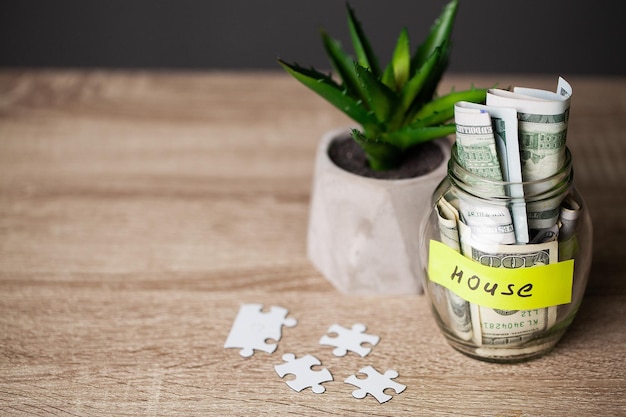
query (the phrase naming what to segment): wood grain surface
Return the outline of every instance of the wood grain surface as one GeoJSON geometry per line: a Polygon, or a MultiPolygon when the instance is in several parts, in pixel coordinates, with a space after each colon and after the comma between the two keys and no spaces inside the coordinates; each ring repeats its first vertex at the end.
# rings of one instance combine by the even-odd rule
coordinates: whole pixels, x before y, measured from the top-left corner
{"type": "MultiPolygon", "coordinates": [[[[574,157],[575,183],[587,202],[594,224],[594,260],[587,293],[575,322],[551,355],[516,365],[494,365],[470,359],[450,348],[436,327],[424,296],[348,296],[337,293],[306,259],[305,240],[314,154],[317,141],[326,130],[351,124],[340,113],[286,75],[276,72],[218,73],[206,72],[44,71],[0,70],[0,416],[270,416],[283,415],[478,416],[501,417],[552,416],[626,416],[626,286],[625,281],[626,191],[626,78],[568,78],[575,89],[567,141],[574,157]],[[275,354],[260,352],[246,359],[223,345],[242,303],[285,306],[299,325],[284,330],[275,354]],[[322,394],[292,391],[272,369],[286,352],[316,355],[335,377],[322,394]],[[355,399],[344,379],[368,364],[380,370],[396,369],[407,390],[381,406],[374,398],[355,399]],[[366,359],[351,354],[339,359],[317,342],[331,324],[367,323],[368,331],[382,338],[366,359]]],[[[554,89],[557,76],[450,75],[444,80],[440,91],[470,86],[517,85],[554,89]]]]}

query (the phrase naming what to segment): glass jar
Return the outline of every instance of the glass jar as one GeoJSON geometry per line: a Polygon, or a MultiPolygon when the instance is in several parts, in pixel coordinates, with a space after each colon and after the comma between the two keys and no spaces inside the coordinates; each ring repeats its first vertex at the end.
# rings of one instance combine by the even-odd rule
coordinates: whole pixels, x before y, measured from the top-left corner
{"type": "Polygon", "coordinates": [[[435,320],[451,346],[470,357],[493,362],[516,362],[541,356],[552,350],[572,322],[583,299],[592,259],[592,224],[586,205],[574,186],[572,160],[569,149],[565,150],[565,162],[558,172],[542,180],[514,183],[486,180],[464,169],[459,162],[454,144],[448,166],[448,174],[433,193],[432,207],[421,228],[420,256],[425,269],[423,286],[430,301],[435,320]]]}

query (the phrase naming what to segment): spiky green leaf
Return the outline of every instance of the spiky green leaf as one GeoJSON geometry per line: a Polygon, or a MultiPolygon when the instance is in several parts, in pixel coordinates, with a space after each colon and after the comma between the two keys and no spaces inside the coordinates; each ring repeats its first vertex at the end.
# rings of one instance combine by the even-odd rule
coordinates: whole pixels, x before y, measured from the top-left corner
{"type": "Polygon", "coordinates": [[[335,82],[328,76],[314,69],[305,69],[295,64],[291,64],[279,59],[278,62],[284,69],[296,79],[332,104],[352,119],[363,126],[377,125],[378,123],[374,115],[365,108],[362,102],[351,97],[335,82]]]}
{"type": "Polygon", "coordinates": [[[346,3],[348,18],[348,23],[353,46],[358,61],[361,66],[368,68],[379,78],[381,71],[377,56],[376,56],[366,35],[352,8],[346,3]]]}
{"type": "Polygon", "coordinates": [[[392,90],[394,91],[398,91],[396,84],[394,72],[393,65],[392,61],[390,61],[385,69],[381,78],[381,81],[386,85],[392,90]]]}
{"type": "Polygon", "coordinates": [[[428,124],[439,123],[449,120],[454,116],[454,103],[461,101],[468,101],[476,103],[485,103],[487,89],[472,89],[464,91],[453,92],[435,99],[427,103],[416,113],[410,124],[425,126],[428,119],[428,124]]]}
{"type": "Polygon", "coordinates": [[[350,34],[356,56],[356,62],[344,51],[339,43],[323,32],[322,37],[325,49],[334,70],[342,82],[334,82],[330,75],[325,75],[313,68],[307,69],[279,60],[284,69],[301,82],[324,98],[362,126],[361,131],[353,131],[353,138],[365,150],[371,167],[375,169],[390,169],[400,164],[407,149],[417,144],[454,133],[455,125],[449,122],[454,116],[454,103],[458,101],[485,102],[486,89],[474,89],[452,93],[436,98],[436,91],[449,62],[452,29],[458,8],[458,0],[450,0],[432,26],[427,37],[414,54],[410,56],[408,31],[404,28],[399,36],[391,59],[381,74],[378,60],[353,10],[346,3],[350,34]]]}
{"type": "Polygon", "coordinates": [[[436,48],[434,52],[430,56],[407,83],[401,94],[401,101],[402,111],[405,112],[410,109],[416,98],[419,94],[430,77],[432,77],[433,70],[436,66],[439,60],[441,52],[441,48],[436,48]]]}
{"type": "Polygon", "coordinates": [[[431,28],[427,37],[417,50],[412,61],[413,68],[418,69],[425,61],[433,52],[439,46],[450,39],[457,11],[458,7],[458,0],[452,0],[445,6],[440,15],[435,21],[431,28]]]}
{"type": "Polygon", "coordinates": [[[351,95],[358,99],[364,99],[363,98],[359,81],[357,77],[352,58],[344,51],[339,41],[332,38],[323,30],[321,30],[322,41],[327,55],[333,67],[341,79],[351,95]]]}
{"type": "Polygon", "coordinates": [[[411,61],[409,37],[407,29],[403,28],[400,34],[395,47],[391,61],[395,80],[394,87],[398,90],[402,89],[409,78],[411,70],[411,61]]]}
{"type": "Polygon", "coordinates": [[[397,107],[398,101],[397,95],[383,83],[369,70],[354,62],[357,75],[359,79],[362,90],[367,100],[369,107],[374,113],[378,121],[382,123],[386,122],[397,107]]]}
{"type": "Polygon", "coordinates": [[[438,111],[434,111],[428,115],[416,120],[408,126],[420,127],[435,126],[441,124],[450,120],[454,117],[454,108],[451,106],[442,109],[438,111]]]}
{"type": "Polygon", "coordinates": [[[439,84],[447,68],[449,62],[450,46],[450,41],[446,39],[440,46],[441,52],[439,58],[435,63],[434,67],[431,71],[417,100],[421,105],[426,102],[432,100],[439,84]]]}
{"type": "Polygon", "coordinates": [[[398,130],[391,132],[385,134],[385,139],[390,143],[403,150],[407,149],[418,144],[455,133],[455,124],[446,124],[446,125],[422,127],[418,127],[408,126],[398,130]]]}

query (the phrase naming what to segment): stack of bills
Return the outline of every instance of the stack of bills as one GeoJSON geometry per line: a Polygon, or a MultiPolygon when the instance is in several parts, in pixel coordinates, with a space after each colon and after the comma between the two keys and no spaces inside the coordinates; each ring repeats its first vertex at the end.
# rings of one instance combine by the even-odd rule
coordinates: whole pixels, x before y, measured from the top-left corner
{"type": "MultiPolygon", "coordinates": [[[[571,238],[581,208],[566,192],[540,201],[525,198],[525,193],[530,194],[543,190],[532,188],[546,186],[536,182],[552,177],[562,169],[566,160],[566,136],[572,88],[563,78],[559,78],[556,92],[517,87],[512,90],[489,89],[485,105],[459,101],[455,106],[456,138],[456,155],[458,163],[469,173],[467,186],[477,190],[471,193],[458,193],[451,190],[436,203],[441,241],[465,256],[479,262],[486,257],[500,267],[507,267],[507,262],[496,262],[503,259],[519,259],[524,268],[555,263],[569,255],[562,252],[559,259],[559,243],[571,238]],[[506,201],[506,204],[493,204],[490,198],[494,201],[506,201]]],[[[445,290],[448,310],[457,337],[488,349],[502,346],[513,347],[532,339],[537,333],[548,329],[556,323],[556,306],[532,310],[499,310],[470,303],[449,290],[445,290]]]]}

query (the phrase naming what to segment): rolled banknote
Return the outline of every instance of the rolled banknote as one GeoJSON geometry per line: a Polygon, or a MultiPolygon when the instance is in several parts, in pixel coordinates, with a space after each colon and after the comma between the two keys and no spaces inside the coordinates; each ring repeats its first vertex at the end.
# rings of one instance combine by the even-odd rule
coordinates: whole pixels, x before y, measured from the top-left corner
{"type": "Polygon", "coordinates": [[[550,100],[556,100],[564,98],[568,98],[572,96],[573,90],[570,84],[563,78],[559,77],[557,84],[556,92],[549,91],[540,89],[523,87],[514,87],[513,92],[541,99],[550,100]]]}
{"type": "Polygon", "coordinates": [[[560,217],[559,221],[560,225],[558,238],[559,242],[559,260],[562,261],[570,259],[573,259],[578,249],[578,240],[576,234],[576,227],[578,219],[582,212],[582,207],[570,194],[563,202],[560,209],[560,217]]]}
{"type": "MultiPolygon", "coordinates": [[[[535,337],[537,333],[547,330],[555,324],[557,316],[557,306],[530,310],[502,310],[483,307],[469,302],[472,324],[472,330],[473,342],[478,346],[514,346],[525,342],[535,337]]],[[[469,237],[462,236],[462,240],[468,242],[467,246],[471,246],[470,250],[464,253],[465,256],[485,265],[498,268],[509,268],[518,267],[531,268],[535,266],[551,264],[558,261],[559,243],[555,240],[538,244],[516,245],[491,245],[478,242],[469,237]]]]}
{"type": "MultiPolygon", "coordinates": [[[[467,257],[484,265],[497,268],[528,268],[555,263],[563,259],[570,259],[576,249],[575,225],[581,208],[566,198],[567,192],[538,203],[525,199],[532,194],[546,192],[556,186],[551,181],[563,182],[557,174],[568,159],[565,143],[572,88],[564,79],[560,78],[556,92],[526,88],[516,88],[512,91],[489,89],[486,106],[460,102],[455,104],[456,140],[456,156],[463,169],[458,172],[467,188],[443,197],[437,204],[441,240],[467,257]]],[[[444,289],[440,299],[446,301],[452,330],[460,339],[470,340],[486,355],[530,354],[545,348],[528,342],[555,325],[557,317],[557,306],[530,310],[506,310],[489,308],[466,301],[449,290],[444,289]]]]}
{"type": "Polygon", "coordinates": [[[491,119],[496,148],[504,181],[509,182],[505,186],[505,194],[512,197],[510,209],[513,217],[514,230],[517,244],[524,244],[529,242],[528,223],[524,195],[521,162],[519,147],[517,112],[512,108],[490,106],[461,101],[455,104],[460,108],[477,110],[484,113],[488,113],[491,119]]]}
{"type": "MultiPolygon", "coordinates": [[[[457,337],[463,340],[472,340],[472,327],[469,303],[448,289],[441,287],[440,288],[444,293],[446,307],[450,321],[450,327],[457,337]]],[[[437,203],[437,212],[441,242],[461,253],[458,225],[460,225],[458,210],[443,195],[437,203]]]]}
{"type": "Polygon", "coordinates": [[[560,209],[560,223],[559,241],[564,241],[569,239],[574,236],[577,220],[580,215],[582,208],[580,204],[570,195],[568,195],[563,202],[560,209]]]}
{"type": "Polygon", "coordinates": [[[460,241],[458,231],[458,223],[459,219],[457,210],[447,201],[445,197],[441,197],[436,206],[441,242],[459,252],[460,252],[460,241]]]}
{"type": "MultiPolygon", "coordinates": [[[[566,159],[566,145],[567,127],[572,90],[570,85],[561,77],[557,86],[557,92],[551,92],[537,89],[516,87],[512,92],[498,89],[490,89],[487,94],[486,105],[491,106],[513,108],[517,111],[518,123],[518,132],[523,180],[528,181],[543,180],[556,174],[563,165],[566,159]]],[[[537,204],[528,204],[527,209],[529,228],[535,230],[550,228],[558,221],[560,201],[555,200],[547,203],[537,204]]],[[[541,192],[541,189],[531,189],[539,185],[529,185],[531,192],[541,192]]]]}
{"type": "Polygon", "coordinates": [[[504,187],[501,183],[504,179],[496,147],[490,114],[480,110],[461,106],[456,103],[455,108],[456,136],[456,148],[459,164],[472,174],[463,179],[472,192],[459,195],[461,221],[467,225],[472,231],[472,235],[485,242],[504,244],[511,244],[516,242],[515,230],[509,209],[503,204],[491,204],[484,200],[506,195],[504,187]]]}
{"type": "Polygon", "coordinates": [[[532,244],[548,242],[557,239],[559,232],[559,225],[555,225],[551,227],[546,229],[541,229],[533,238],[530,242],[532,244]]]}

